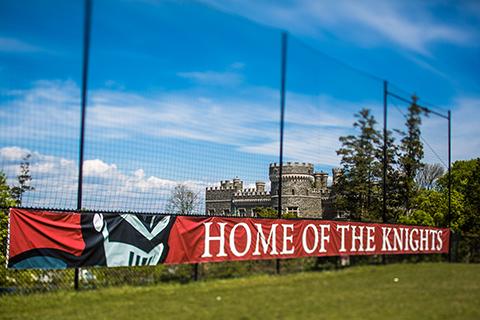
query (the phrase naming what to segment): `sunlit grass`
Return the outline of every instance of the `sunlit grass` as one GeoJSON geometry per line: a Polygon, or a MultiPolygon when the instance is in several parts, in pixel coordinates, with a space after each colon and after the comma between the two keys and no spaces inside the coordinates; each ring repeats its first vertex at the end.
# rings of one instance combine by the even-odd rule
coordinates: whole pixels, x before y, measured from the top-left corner
{"type": "Polygon", "coordinates": [[[480,265],[433,263],[403,264],[380,266],[356,267],[340,271],[303,273],[275,276],[255,276],[235,279],[202,281],[188,284],[162,284],[146,287],[121,287],[78,292],[69,291],[21,296],[4,296],[0,298],[0,319],[149,319],[171,318],[180,319],[353,319],[480,319],[480,265]]]}

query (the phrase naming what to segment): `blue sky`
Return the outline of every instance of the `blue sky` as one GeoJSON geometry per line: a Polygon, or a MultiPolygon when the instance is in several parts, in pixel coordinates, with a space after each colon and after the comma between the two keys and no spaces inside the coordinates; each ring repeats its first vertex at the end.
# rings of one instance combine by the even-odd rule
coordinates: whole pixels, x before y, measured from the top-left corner
{"type": "MultiPolygon", "coordinates": [[[[422,103],[438,107],[440,111],[451,109],[453,116],[453,159],[467,159],[479,156],[480,60],[480,4],[475,1],[361,1],[106,1],[96,0],[93,7],[85,158],[86,206],[94,208],[126,208],[161,211],[172,187],[178,183],[185,183],[200,191],[218,181],[239,176],[250,186],[257,180],[268,180],[268,163],[278,161],[278,137],[281,29],[289,32],[287,78],[285,160],[313,162],[318,170],[329,170],[340,162],[334,151],[339,147],[338,137],[352,132],[353,113],[364,107],[370,107],[381,123],[383,91],[381,79],[388,79],[394,91],[406,96],[416,92],[422,103]]],[[[82,1],[1,1],[0,9],[0,165],[12,179],[24,154],[32,153],[32,172],[36,189],[25,199],[29,204],[71,207],[75,202],[78,146],[83,9],[82,1]]],[[[431,116],[423,121],[427,162],[446,162],[446,122],[431,116]]],[[[403,102],[391,100],[389,127],[400,128],[403,120],[400,110],[407,108],[403,102]]]]}

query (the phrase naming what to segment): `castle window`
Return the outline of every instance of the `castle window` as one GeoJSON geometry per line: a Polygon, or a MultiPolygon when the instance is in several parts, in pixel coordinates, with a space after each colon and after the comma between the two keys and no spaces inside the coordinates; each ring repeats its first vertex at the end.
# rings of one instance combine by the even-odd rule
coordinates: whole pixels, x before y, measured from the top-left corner
{"type": "Polygon", "coordinates": [[[215,209],[208,209],[208,214],[210,215],[214,215],[215,213],[215,209]]]}
{"type": "Polygon", "coordinates": [[[292,189],[291,191],[293,196],[294,194],[295,196],[295,189],[292,189]]]}
{"type": "Polygon", "coordinates": [[[286,213],[294,213],[292,214],[298,215],[299,211],[298,207],[287,207],[286,213]]]}

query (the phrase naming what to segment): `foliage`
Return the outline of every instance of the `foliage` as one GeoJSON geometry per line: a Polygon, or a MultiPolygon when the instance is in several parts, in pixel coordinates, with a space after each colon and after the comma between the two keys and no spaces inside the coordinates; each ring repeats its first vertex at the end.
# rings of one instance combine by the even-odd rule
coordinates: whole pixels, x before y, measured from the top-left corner
{"type": "Polygon", "coordinates": [[[7,183],[5,174],[2,172],[0,172],[0,283],[5,283],[5,279],[6,275],[4,266],[6,261],[7,241],[8,235],[8,207],[12,207],[16,205],[17,201],[12,197],[11,190],[7,183]]]}
{"type": "Polygon", "coordinates": [[[444,169],[442,165],[437,163],[438,164],[425,164],[417,173],[415,178],[416,182],[420,188],[429,190],[435,188],[437,180],[444,175],[444,169]]]}
{"type": "Polygon", "coordinates": [[[27,154],[23,159],[20,165],[20,173],[17,177],[18,182],[18,186],[11,187],[11,194],[17,201],[17,203],[21,205],[22,201],[23,194],[28,191],[32,191],[36,189],[30,185],[32,179],[30,171],[30,164],[29,159],[31,158],[31,154],[27,154]]]}
{"type": "MultiPolygon", "coordinates": [[[[253,209],[254,213],[259,217],[266,218],[278,218],[278,211],[272,208],[268,207],[257,207],[253,209]]],[[[285,219],[293,218],[297,218],[297,215],[293,213],[289,212],[290,213],[282,213],[282,218],[285,219]]]]}
{"type": "MultiPolygon", "coordinates": [[[[398,169],[398,164],[399,148],[395,142],[392,131],[387,131],[386,141],[387,157],[386,166],[387,164],[386,189],[387,196],[386,203],[387,208],[386,215],[386,222],[396,223],[399,217],[402,213],[401,207],[403,202],[400,196],[400,179],[401,173],[398,169]]],[[[382,173],[382,183],[383,181],[383,171],[382,173]]],[[[383,160],[383,153],[381,159],[383,160]]],[[[383,194],[382,196],[382,202],[383,200],[383,194]]]]}
{"type": "Polygon", "coordinates": [[[166,209],[167,213],[172,214],[179,214],[186,215],[198,213],[200,203],[199,194],[188,188],[190,187],[183,184],[178,184],[173,190],[168,202],[166,209]]]}
{"type": "MultiPolygon", "coordinates": [[[[465,244],[462,250],[462,258],[466,261],[480,261],[480,168],[480,158],[463,161],[457,161],[453,163],[451,176],[452,186],[452,195],[457,194],[461,195],[459,210],[452,210],[452,216],[449,218],[452,228],[460,233],[463,241],[465,244]]],[[[449,175],[447,174],[439,180],[440,189],[445,193],[448,192],[448,183],[449,175]]]]}
{"type": "Polygon", "coordinates": [[[35,190],[30,184],[31,181],[30,166],[29,160],[31,156],[30,154],[26,155],[20,165],[20,173],[17,177],[18,185],[10,187],[7,183],[6,175],[0,171],[0,283],[2,284],[6,283],[6,269],[5,269],[8,235],[8,208],[21,205],[22,197],[25,192],[35,190]]]}
{"type": "MultiPolygon", "coordinates": [[[[452,210],[452,215],[449,219],[454,230],[460,231],[465,235],[471,235],[480,236],[480,158],[463,161],[457,161],[453,163],[451,172],[452,194],[452,198],[459,202],[458,210],[452,210]],[[462,196],[456,196],[457,194],[462,196]]],[[[448,173],[438,180],[439,188],[444,193],[448,193],[448,182],[449,176],[448,173]]],[[[452,201],[452,208],[454,203],[452,201]]]]}
{"type": "Polygon", "coordinates": [[[421,119],[422,109],[416,103],[417,98],[414,95],[413,99],[413,103],[409,106],[405,125],[407,129],[407,133],[400,131],[399,132],[403,137],[399,149],[400,150],[399,163],[401,173],[400,178],[400,187],[401,195],[403,198],[406,211],[408,215],[411,208],[411,202],[415,195],[417,190],[417,186],[415,182],[415,178],[418,172],[423,167],[422,160],[424,155],[423,146],[421,140],[421,131],[420,126],[422,122],[421,119]]]}
{"type": "Polygon", "coordinates": [[[480,260],[480,252],[478,252],[478,244],[480,241],[480,158],[464,161],[457,161],[453,163],[451,177],[452,182],[451,201],[451,215],[448,214],[448,181],[449,177],[448,173],[438,179],[437,188],[429,190],[427,189],[419,190],[412,201],[411,213],[400,216],[399,223],[422,225],[428,225],[442,227],[449,227],[460,236],[462,240],[461,257],[464,261],[476,261],[480,260]]]}
{"type": "Polygon", "coordinates": [[[337,203],[337,207],[342,210],[349,212],[351,217],[356,220],[368,219],[369,220],[376,220],[379,215],[379,210],[380,190],[379,181],[381,174],[381,136],[375,127],[376,121],[371,113],[369,109],[362,109],[359,113],[355,114],[356,120],[353,126],[358,131],[358,135],[350,135],[340,137],[341,147],[336,153],[341,156],[342,174],[336,187],[337,203]]]}

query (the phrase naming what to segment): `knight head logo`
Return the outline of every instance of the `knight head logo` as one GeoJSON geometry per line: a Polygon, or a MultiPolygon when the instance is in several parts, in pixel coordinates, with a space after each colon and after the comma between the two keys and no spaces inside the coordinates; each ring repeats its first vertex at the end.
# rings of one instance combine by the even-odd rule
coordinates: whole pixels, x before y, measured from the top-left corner
{"type": "Polygon", "coordinates": [[[103,243],[107,266],[131,266],[154,265],[158,264],[164,261],[168,252],[168,237],[175,218],[171,216],[145,215],[124,214],[113,216],[103,215],[98,213],[93,216],[93,225],[95,230],[103,235],[103,243]]]}

